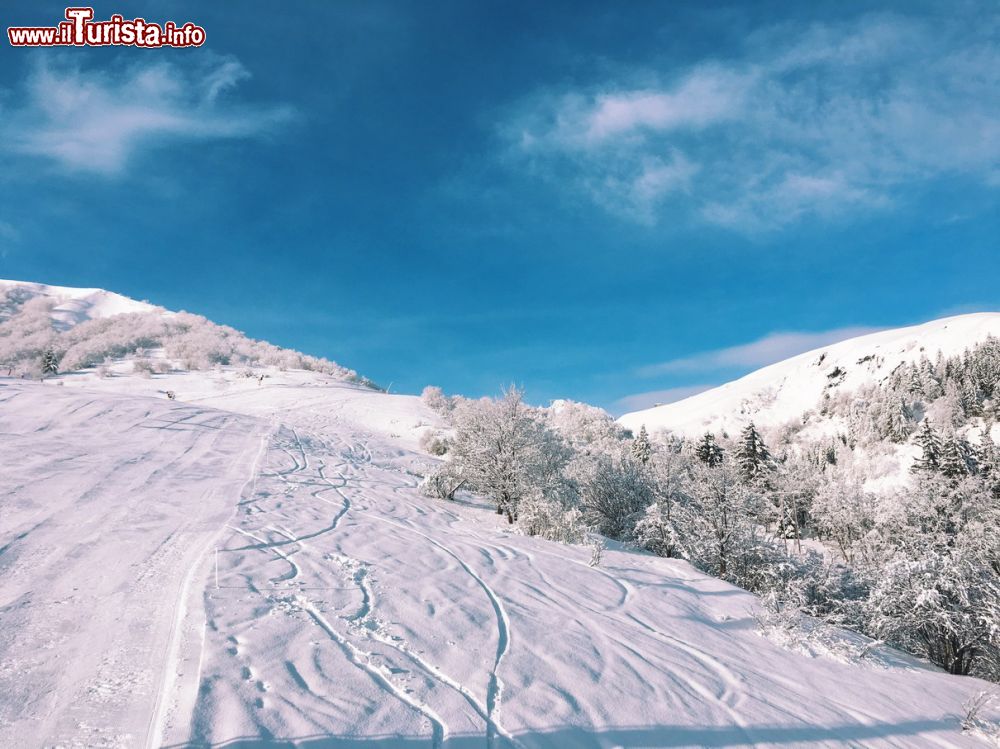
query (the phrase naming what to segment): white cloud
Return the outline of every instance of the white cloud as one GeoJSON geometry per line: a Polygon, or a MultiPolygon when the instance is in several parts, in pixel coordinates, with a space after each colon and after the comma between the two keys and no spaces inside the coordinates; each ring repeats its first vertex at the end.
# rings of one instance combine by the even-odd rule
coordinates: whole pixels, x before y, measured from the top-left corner
{"type": "Polygon", "coordinates": [[[521,105],[506,127],[514,155],[557,185],[578,189],[611,211],[648,223],[673,206],[681,206],[703,220],[749,232],[765,231],[813,217],[828,221],[857,211],[886,210],[909,184],[956,174],[995,186],[1000,152],[1000,49],[993,36],[1000,30],[1000,14],[983,4],[982,11],[957,14],[951,22],[925,21],[886,15],[866,16],[852,24],[799,27],[788,25],[752,35],[738,57],[695,64],[683,71],[636,71],[645,84],[631,87],[626,80],[604,81],[590,88],[539,95],[521,105]],[[649,163],[659,158],[690,165],[681,190],[662,190],[652,199],[641,189],[649,163]],[[664,82],[650,87],[650,77],[664,82]]]}
{"type": "Polygon", "coordinates": [[[226,94],[250,74],[234,59],[224,58],[205,68],[182,67],[159,61],[138,63],[117,72],[86,71],[60,57],[53,63],[42,63],[29,74],[19,97],[6,113],[0,132],[3,150],[29,156],[43,157],[70,171],[94,172],[112,176],[122,173],[136,154],[169,142],[248,137],[267,131],[288,119],[290,112],[287,108],[241,105],[228,100],[226,94]]]}
{"type": "Polygon", "coordinates": [[[579,123],[585,131],[585,141],[593,143],[643,128],[662,131],[693,127],[701,128],[736,116],[743,107],[742,97],[749,87],[747,76],[722,69],[705,68],[697,70],[668,91],[628,91],[598,95],[591,110],[583,112],[583,122],[579,123]]]}
{"type": "Polygon", "coordinates": [[[670,154],[668,159],[652,156],[643,158],[635,171],[623,173],[613,171],[598,175],[589,183],[589,190],[594,200],[611,211],[648,224],[655,223],[658,208],[664,199],[672,193],[688,191],[693,177],[699,169],[698,165],[692,163],[681,154],[675,152],[670,154]]]}
{"type": "Polygon", "coordinates": [[[678,401],[705,391],[716,385],[692,385],[645,392],[629,395],[615,401],[612,408],[616,414],[631,412],[678,401]]]}
{"type": "Polygon", "coordinates": [[[638,376],[647,377],[681,373],[702,373],[737,368],[759,368],[814,349],[880,330],[872,327],[845,327],[821,332],[775,332],[753,342],[702,353],[643,367],[637,371],[638,376]]]}

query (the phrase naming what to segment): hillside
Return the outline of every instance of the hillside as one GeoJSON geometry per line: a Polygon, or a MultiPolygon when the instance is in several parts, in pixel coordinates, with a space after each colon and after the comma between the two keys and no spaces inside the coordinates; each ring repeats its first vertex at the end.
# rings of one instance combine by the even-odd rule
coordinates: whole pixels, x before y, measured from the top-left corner
{"type": "Polygon", "coordinates": [[[23,377],[41,377],[47,368],[62,373],[90,370],[104,376],[122,372],[120,363],[126,359],[137,372],[202,371],[228,365],[290,369],[303,369],[374,387],[373,383],[337,363],[252,339],[232,328],[186,312],[175,312],[100,289],[81,289],[15,281],[0,281],[0,370],[23,377]]]}
{"type": "MultiPolygon", "coordinates": [[[[49,375],[41,382],[0,374],[0,671],[0,745],[24,747],[389,747],[557,749],[609,747],[979,747],[986,741],[961,729],[967,703],[992,685],[974,677],[959,677],[855,633],[824,627],[805,639],[762,634],[763,608],[758,598],[679,559],[656,556],[632,542],[607,541],[595,560],[595,540],[558,544],[506,521],[481,494],[464,491],[450,503],[425,496],[420,480],[446,464],[422,450],[423,436],[451,429],[436,400],[381,392],[334,372],[236,360],[202,369],[180,366],[172,327],[148,329],[169,333],[158,345],[108,350],[100,365],[49,375]]],[[[133,331],[171,314],[158,308],[111,314],[113,294],[61,290],[30,312],[49,345],[95,346],[108,331],[133,331]],[[53,309],[86,297],[85,318],[62,330],[53,309]]],[[[589,447],[599,467],[603,448],[632,450],[599,409],[563,402],[527,418],[551,421],[589,447]]],[[[215,345],[230,339],[207,321],[193,325],[215,345]]],[[[272,351],[236,338],[233,357],[272,351]]],[[[997,720],[997,707],[986,706],[982,719],[997,720]]],[[[458,408],[487,408],[480,400],[458,408]]]]}
{"type": "Polygon", "coordinates": [[[790,652],[758,635],[751,617],[755,597],[677,561],[611,548],[598,569],[588,566],[589,550],[518,535],[479,502],[442,504],[417,493],[414,468],[427,459],[405,447],[385,427],[363,428],[364,413],[378,421],[389,411],[413,424],[425,418],[418,402],[346,386],[302,389],[296,406],[287,387],[266,387],[194,407],[141,397],[9,382],[0,384],[3,412],[3,463],[19,467],[0,476],[5,519],[0,537],[4,622],[2,652],[0,742],[6,745],[135,746],[274,745],[460,747],[483,745],[531,747],[668,746],[980,746],[978,739],[958,733],[962,706],[984,683],[946,675],[888,650],[865,666],[790,652]],[[225,403],[265,417],[256,420],[216,410],[225,403]]]}
{"type": "Polygon", "coordinates": [[[636,431],[644,424],[649,431],[666,430],[679,436],[698,438],[706,432],[736,434],[750,421],[763,428],[780,426],[800,419],[809,412],[813,412],[808,431],[814,436],[835,433],[843,424],[817,416],[824,398],[853,393],[862,387],[884,382],[899,365],[914,363],[924,358],[934,361],[939,353],[945,357],[956,356],[991,336],[1000,337],[1000,313],[978,313],[946,318],[919,325],[873,333],[814,350],[763,368],[734,381],[676,402],[625,414],[618,422],[636,431]]]}
{"type": "Polygon", "coordinates": [[[119,314],[156,312],[170,314],[162,308],[101,289],[74,288],[0,279],[0,298],[6,299],[9,294],[13,298],[0,305],[0,321],[12,315],[19,305],[32,298],[52,299],[51,317],[54,324],[64,330],[88,320],[106,318],[119,314]]]}

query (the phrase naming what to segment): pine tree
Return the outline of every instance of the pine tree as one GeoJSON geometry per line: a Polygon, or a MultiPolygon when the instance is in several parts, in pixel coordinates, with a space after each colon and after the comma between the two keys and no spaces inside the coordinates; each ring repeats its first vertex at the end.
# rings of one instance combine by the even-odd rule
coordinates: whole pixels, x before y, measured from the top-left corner
{"type": "Polygon", "coordinates": [[[763,477],[772,467],[772,459],[768,449],[752,421],[742,431],[739,444],[735,456],[741,477],[745,483],[751,483],[763,477]]]}
{"type": "Polygon", "coordinates": [[[700,461],[710,467],[716,467],[722,462],[723,456],[723,450],[716,442],[714,436],[707,431],[696,447],[695,454],[700,461]]]}
{"type": "Polygon", "coordinates": [[[982,415],[982,396],[978,388],[970,378],[964,378],[961,384],[960,391],[960,400],[961,406],[966,416],[978,416],[982,415]]]}
{"type": "Polygon", "coordinates": [[[964,447],[954,435],[948,437],[943,441],[939,463],[939,470],[945,477],[956,479],[969,474],[969,468],[964,447]]]}
{"type": "Polygon", "coordinates": [[[59,359],[53,350],[49,349],[44,352],[41,361],[41,370],[43,375],[53,375],[58,374],[58,369],[59,359]]]}
{"type": "Polygon", "coordinates": [[[893,442],[901,443],[906,441],[909,431],[910,411],[902,397],[895,397],[890,399],[885,411],[882,426],[882,433],[893,442]]]}
{"type": "Polygon", "coordinates": [[[912,470],[917,471],[940,471],[941,447],[940,439],[927,418],[925,418],[913,439],[921,448],[922,452],[913,465],[912,470]]]}
{"type": "Polygon", "coordinates": [[[631,447],[631,451],[634,458],[642,465],[648,464],[652,453],[652,448],[645,425],[642,425],[638,434],[633,441],[631,447]]]}
{"type": "Polygon", "coordinates": [[[1000,451],[991,436],[989,428],[986,428],[980,443],[975,452],[975,456],[978,473],[982,476],[985,483],[993,497],[1000,498],[1000,451]]]}
{"type": "Polygon", "coordinates": [[[907,390],[911,395],[924,396],[924,382],[919,368],[915,363],[911,363],[908,371],[907,380],[907,390]]]}

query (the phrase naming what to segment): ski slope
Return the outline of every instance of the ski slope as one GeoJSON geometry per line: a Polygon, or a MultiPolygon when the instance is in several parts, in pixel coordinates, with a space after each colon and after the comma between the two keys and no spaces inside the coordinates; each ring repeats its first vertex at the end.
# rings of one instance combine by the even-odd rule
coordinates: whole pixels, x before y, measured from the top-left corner
{"type": "Polygon", "coordinates": [[[188,587],[202,588],[204,581],[190,576],[194,565],[234,511],[234,504],[253,475],[254,458],[261,452],[267,424],[234,414],[159,400],[74,391],[54,386],[0,379],[0,695],[0,747],[65,746],[69,747],[142,746],[163,687],[164,668],[184,614],[181,603],[188,587]]]}
{"type": "MultiPolygon", "coordinates": [[[[986,744],[959,731],[963,703],[988,684],[951,676],[887,650],[861,664],[787,651],[757,633],[753,596],[678,562],[622,549],[607,550],[600,567],[588,567],[592,551],[517,535],[483,503],[430,500],[417,493],[419,467],[431,459],[415,451],[415,434],[434,418],[418,399],[294,377],[281,382],[190,387],[191,403],[83,387],[0,381],[0,503],[0,746],[237,747],[463,747],[759,746],[972,747],[986,744]]],[[[157,380],[117,378],[150,390],[157,380]]]]}
{"type": "Polygon", "coordinates": [[[808,352],[763,368],[734,381],[676,402],[625,414],[618,419],[621,424],[636,431],[644,424],[649,431],[666,430],[683,437],[698,438],[706,432],[736,434],[751,420],[760,427],[777,426],[802,417],[806,412],[817,408],[824,393],[851,392],[865,384],[883,381],[899,364],[914,362],[925,356],[933,362],[940,351],[945,357],[959,354],[990,336],[1000,337],[1000,313],[976,313],[945,318],[914,326],[883,331],[854,338],[808,352]]]}

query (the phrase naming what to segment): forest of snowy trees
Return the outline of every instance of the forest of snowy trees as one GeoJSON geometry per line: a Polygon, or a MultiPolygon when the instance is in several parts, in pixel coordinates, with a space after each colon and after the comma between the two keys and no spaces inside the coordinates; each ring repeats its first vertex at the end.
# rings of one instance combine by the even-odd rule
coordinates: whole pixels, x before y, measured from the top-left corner
{"type": "Polygon", "coordinates": [[[285,369],[303,369],[326,373],[348,380],[371,384],[352,371],[328,360],[303,354],[249,338],[235,329],[213,323],[203,317],[187,313],[135,312],[88,320],[67,329],[53,326],[52,310],[56,303],[51,297],[35,296],[21,286],[0,294],[0,370],[5,374],[34,377],[98,367],[106,362],[127,357],[137,358],[137,370],[153,366],[142,358],[152,351],[163,350],[163,361],[157,363],[169,369],[172,362],[186,370],[206,370],[218,365],[274,366],[285,369]]]}
{"type": "Polygon", "coordinates": [[[544,409],[528,407],[518,389],[508,389],[497,399],[467,400],[427,388],[424,401],[445,416],[452,430],[426,436],[427,447],[446,459],[424,481],[430,495],[451,499],[462,488],[487,496],[505,518],[526,533],[578,544],[595,532],[663,556],[683,558],[704,571],[760,594],[769,607],[787,617],[810,617],[849,628],[926,658],[950,672],[1000,680],[1000,453],[990,434],[999,417],[1000,341],[990,338],[959,357],[901,365],[885,380],[853,394],[824,399],[802,422],[821,414],[841,427],[822,441],[797,438],[802,424],[787,424],[763,434],[751,422],[737,435],[705,435],[695,442],[666,434],[628,433],[599,408],[563,401],[544,409]],[[877,490],[865,488],[871,461],[905,443],[915,455],[906,480],[877,490]]]}

